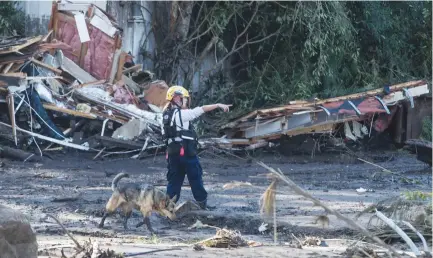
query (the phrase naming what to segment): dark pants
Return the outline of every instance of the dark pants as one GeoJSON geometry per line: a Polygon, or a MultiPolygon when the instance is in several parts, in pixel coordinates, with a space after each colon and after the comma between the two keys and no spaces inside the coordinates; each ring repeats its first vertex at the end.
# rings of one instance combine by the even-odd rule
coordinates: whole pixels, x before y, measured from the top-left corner
{"type": "Polygon", "coordinates": [[[177,155],[168,155],[168,169],[167,178],[168,182],[167,189],[167,193],[172,199],[175,195],[177,196],[176,203],[180,196],[181,188],[184,181],[185,175],[186,174],[188,178],[194,198],[198,202],[202,202],[206,201],[207,197],[207,193],[204,187],[202,177],[202,168],[199,161],[198,157],[194,156],[190,157],[177,155]]]}

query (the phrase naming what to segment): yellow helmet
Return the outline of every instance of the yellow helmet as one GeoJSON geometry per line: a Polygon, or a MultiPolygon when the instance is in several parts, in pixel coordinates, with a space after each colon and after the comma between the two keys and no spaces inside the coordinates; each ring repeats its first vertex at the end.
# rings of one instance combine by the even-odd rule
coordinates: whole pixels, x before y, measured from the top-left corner
{"type": "Polygon", "coordinates": [[[171,101],[175,95],[182,95],[182,97],[184,97],[188,98],[189,96],[189,92],[185,88],[181,86],[175,85],[176,86],[172,86],[167,90],[166,99],[166,100],[171,101]]]}

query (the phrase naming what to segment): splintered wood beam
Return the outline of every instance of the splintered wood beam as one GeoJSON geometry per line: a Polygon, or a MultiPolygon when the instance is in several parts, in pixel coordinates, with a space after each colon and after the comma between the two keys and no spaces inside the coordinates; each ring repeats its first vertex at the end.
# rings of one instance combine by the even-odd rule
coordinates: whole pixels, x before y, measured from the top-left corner
{"type": "Polygon", "coordinates": [[[120,55],[117,67],[116,75],[115,76],[115,80],[118,81],[122,79],[122,70],[126,59],[127,53],[123,52],[120,55]]]}
{"type": "MultiPolygon", "coordinates": [[[[347,100],[356,99],[369,96],[374,96],[383,93],[383,88],[379,88],[377,89],[363,92],[354,94],[347,95],[339,97],[332,98],[326,99],[316,102],[317,105],[319,105],[330,102],[335,102],[347,100]]],[[[403,90],[405,88],[419,86],[420,86],[427,83],[426,82],[422,80],[417,80],[419,81],[412,81],[391,86],[390,85],[390,90],[391,92],[403,90]]],[[[314,103],[312,103],[308,105],[314,105],[314,103]]]]}
{"type": "Polygon", "coordinates": [[[59,112],[71,115],[78,117],[81,117],[91,119],[95,119],[98,117],[95,115],[90,113],[86,113],[68,109],[55,106],[56,105],[48,104],[43,104],[43,107],[48,110],[59,112]]]}
{"type": "Polygon", "coordinates": [[[14,140],[16,146],[18,145],[17,138],[16,129],[15,114],[14,99],[12,94],[8,94],[7,98],[7,102],[10,116],[12,129],[12,132],[14,140]]]}
{"type": "Polygon", "coordinates": [[[135,71],[143,69],[142,68],[142,64],[139,64],[135,65],[129,68],[124,69],[122,73],[124,74],[135,71]]]}
{"type": "MultiPolygon", "coordinates": [[[[72,143],[66,141],[60,140],[53,138],[49,137],[39,134],[16,127],[16,130],[27,134],[38,138],[44,140],[48,141],[61,145],[77,149],[82,150],[89,150],[89,147],[72,143]]],[[[1,122],[0,121],[0,125],[2,125],[11,128],[11,125],[1,122]]]]}
{"type": "Polygon", "coordinates": [[[12,63],[7,64],[3,69],[2,73],[8,73],[11,68],[14,64],[14,62],[10,62],[12,63]]]}
{"type": "Polygon", "coordinates": [[[38,36],[31,39],[27,40],[27,42],[23,44],[15,46],[12,47],[7,50],[0,51],[0,54],[6,54],[15,53],[19,53],[19,49],[20,50],[29,46],[33,44],[42,40],[43,36],[38,36]]]}
{"type": "Polygon", "coordinates": [[[62,70],[56,68],[42,62],[37,60],[33,57],[29,60],[33,63],[41,67],[49,70],[57,74],[61,74],[62,72],[62,70]]]}
{"type": "Polygon", "coordinates": [[[102,79],[104,80],[99,80],[92,82],[81,84],[76,87],[78,88],[86,87],[90,86],[104,84],[106,83],[106,80],[102,79]]]}

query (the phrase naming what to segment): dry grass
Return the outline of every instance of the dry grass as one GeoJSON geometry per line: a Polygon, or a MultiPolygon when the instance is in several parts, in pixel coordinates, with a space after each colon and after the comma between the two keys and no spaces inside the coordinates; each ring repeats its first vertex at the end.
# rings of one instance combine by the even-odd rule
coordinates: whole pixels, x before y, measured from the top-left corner
{"type": "Polygon", "coordinates": [[[260,199],[261,204],[260,207],[260,213],[263,215],[268,216],[272,216],[274,211],[274,207],[276,198],[276,193],[277,181],[275,178],[263,194],[260,199]]]}
{"type": "Polygon", "coordinates": [[[198,242],[193,245],[193,249],[198,251],[201,250],[200,246],[203,246],[215,248],[233,248],[247,246],[258,246],[262,244],[252,241],[248,241],[243,238],[239,231],[232,230],[224,228],[221,228],[205,224],[198,220],[188,229],[210,228],[214,228],[217,230],[215,236],[198,242]]]}
{"type": "Polygon", "coordinates": [[[379,257],[377,253],[371,248],[366,246],[361,246],[355,245],[355,246],[347,248],[345,253],[346,257],[364,257],[375,258],[379,257]]]}
{"type": "Polygon", "coordinates": [[[226,229],[218,229],[215,236],[209,239],[207,239],[201,242],[201,244],[207,247],[220,248],[234,248],[239,247],[248,246],[248,241],[244,240],[240,233],[237,231],[226,229]]]}
{"type": "Polygon", "coordinates": [[[252,187],[252,184],[248,182],[244,182],[234,181],[235,182],[226,183],[223,187],[224,190],[234,189],[247,186],[250,187],[252,187]]]}

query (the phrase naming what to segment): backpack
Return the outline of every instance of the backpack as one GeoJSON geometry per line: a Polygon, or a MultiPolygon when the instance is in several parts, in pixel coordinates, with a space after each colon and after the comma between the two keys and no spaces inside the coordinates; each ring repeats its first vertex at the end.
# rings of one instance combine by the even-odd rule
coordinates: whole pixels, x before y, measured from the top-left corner
{"type": "Polygon", "coordinates": [[[192,156],[196,155],[197,151],[198,138],[196,133],[191,123],[188,130],[184,130],[181,115],[180,109],[177,108],[173,109],[168,109],[163,112],[163,138],[169,154],[176,154],[180,153],[180,149],[183,148],[187,156],[192,156]],[[180,117],[180,124],[181,130],[177,130],[178,125],[176,123],[176,119],[173,120],[173,125],[171,125],[174,113],[177,110],[180,117]],[[178,136],[183,141],[177,142],[173,140],[178,136]],[[169,142],[170,138],[173,141],[169,142]]]}

